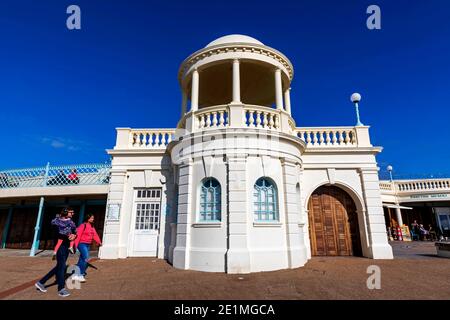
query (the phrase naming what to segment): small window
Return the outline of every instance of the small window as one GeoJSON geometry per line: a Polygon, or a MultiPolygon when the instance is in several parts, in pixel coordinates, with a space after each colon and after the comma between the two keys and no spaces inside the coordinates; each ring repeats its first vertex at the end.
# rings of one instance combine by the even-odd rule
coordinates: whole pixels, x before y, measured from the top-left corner
{"type": "Polygon", "coordinates": [[[155,199],[160,199],[161,197],[161,190],[159,189],[154,188],[152,189],[141,189],[137,190],[137,198],[140,199],[150,199],[148,200],[155,199]]]}
{"type": "Polygon", "coordinates": [[[136,195],[136,209],[135,230],[158,230],[159,226],[161,199],[161,189],[154,188],[152,189],[141,189],[137,190],[136,195]]]}
{"type": "Polygon", "coordinates": [[[221,188],[219,183],[216,179],[208,178],[202,182],[200,194],[200,214],[199,221],[221,221],[221,188]]]}
{"type": "Polygon", "coordinates": [[[160,203],[138,203],[136,209],[136,221],[135,230],[158,230],[159,226],[160,207],[160,203]]]}
{"type": "Polygon", "coordinates": [[[278,199],[277,190],[275,185],[270,179],[266,178],[261,178],[257,180],[254,186],[254,215],[255,221],[279,221],[278,210],[278,199]]]}

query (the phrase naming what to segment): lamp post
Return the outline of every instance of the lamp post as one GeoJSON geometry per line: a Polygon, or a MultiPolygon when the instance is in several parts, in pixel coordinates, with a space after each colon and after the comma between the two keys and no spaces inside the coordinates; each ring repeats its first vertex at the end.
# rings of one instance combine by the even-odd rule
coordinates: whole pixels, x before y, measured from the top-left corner
{"type": "Polygon", "coordinates": [[[387,168],[388,171],[390,176],[390,180],[391,182],[393,181],[392,170],[393,172],[393,167],[390,165],[388,165],[387,168]]]}
{"type": "Polygon", "coordinates": [[[352,102],[353,102],[355,106],[356,112],[357,121],[356,126],[363,126],[363,125],[360,120],[359,112],[359,108],[358,104],[361,99],[361,95],[358,93],[353,93],[350,98],[352,102]]]}

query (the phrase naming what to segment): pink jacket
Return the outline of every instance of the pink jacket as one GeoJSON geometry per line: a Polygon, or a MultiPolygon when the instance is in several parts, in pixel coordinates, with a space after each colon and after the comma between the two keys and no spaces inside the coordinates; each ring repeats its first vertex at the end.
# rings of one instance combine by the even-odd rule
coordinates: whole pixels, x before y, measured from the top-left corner
{"type": "Polygon", "coordinates": [[[79,243],[83,243],[90,244],[94,241],[101,245],[101,241],[95,229],[90,223],[87,222],[82,224],[77,228],[77,237],[74,243],[78,246],[79,243]]]}

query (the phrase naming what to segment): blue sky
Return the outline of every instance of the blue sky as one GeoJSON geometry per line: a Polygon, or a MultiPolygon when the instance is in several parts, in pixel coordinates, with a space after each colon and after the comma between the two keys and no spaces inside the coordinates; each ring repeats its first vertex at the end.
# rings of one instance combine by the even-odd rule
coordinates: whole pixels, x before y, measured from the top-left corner
{"type": "Polygon", "coordinates": [[[53,164],[66,164],[100,162],[108,160],[105,149],[114,147],[116,126],[174,128],[180,115],[180,93],[177,80],[177,69],[185,57],[220,36],[236,33],[249,35],[283,52],[293,63],[295,71],[291,94],[293,113],[298,126],[355,125],[354,109],[348,98],[356,90],[364,96],[360,106],[362,122],[371,126],[372,143],[385,147],[378,160],[381,167],[392,164],[397,174],[450,173],[450,57],[450,2],[446,0],[422,1],[302,0],[269,2],[255,1],[208,1],[42,0],[2,0],[0,4],[0,136],[1,144],[0,169],[45,165],[48,160],[53,164]],[[71,4],[80,5],[82,13],[82,30],[70,32],[66,27],[66,7],[71,4]],[[380,5],[382,17],[382,29],[373,31],[366,29],[366,8],[371,4],[380,5]]]}

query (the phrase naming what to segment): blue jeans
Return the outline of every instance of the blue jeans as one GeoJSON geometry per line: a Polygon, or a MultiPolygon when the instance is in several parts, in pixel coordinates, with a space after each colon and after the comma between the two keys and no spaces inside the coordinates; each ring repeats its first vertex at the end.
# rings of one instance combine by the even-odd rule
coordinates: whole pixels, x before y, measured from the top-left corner
{"type": "Polygon", "coordinates": [[[84,276],[88,265],[89,255],[90,245],[85,243],[79,243],[78,248],[80,255],[77,265],[80,269],[80,274],[84,276]]]}
{"type": "Polygon", "coordinates": [[[49,271],[47,275],[46,275],[39,281],[41,284],[45,284],[51,277],[56,276],[56,279],[58,287],[58,291],[62,290],[65,286],[65,282],[66,262],[69,255],[69,252],[67,244],[62,243],[56,254],[56,257],[57,263],[55,267],[49,271]]]}

